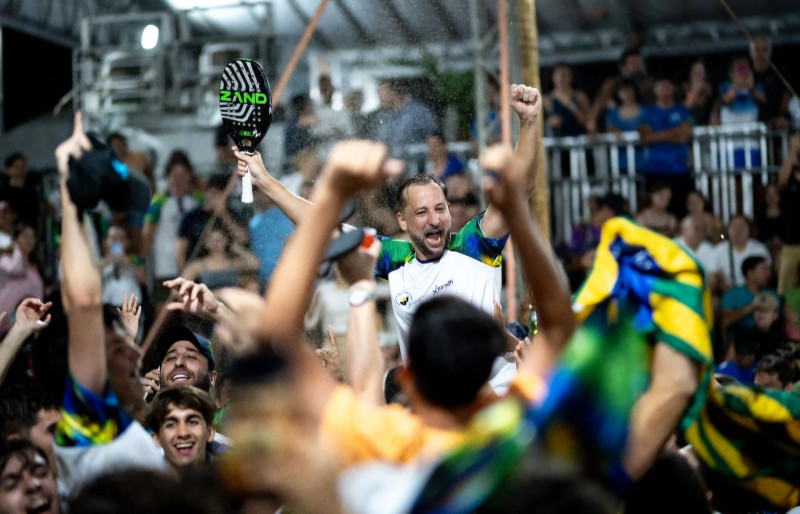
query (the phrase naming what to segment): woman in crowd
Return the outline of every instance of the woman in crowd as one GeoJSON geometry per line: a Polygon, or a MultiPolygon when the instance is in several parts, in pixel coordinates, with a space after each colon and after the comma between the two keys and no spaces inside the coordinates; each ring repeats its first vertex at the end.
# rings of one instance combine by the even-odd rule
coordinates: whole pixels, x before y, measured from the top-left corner
{"type": "Polygon", "coordinates": [[[209,231],[203,244],[205,256],[189,263],[184,270],[181,276],[189,280],[201,282],[212,290],[249,285],[253,283],[258,284],[255,280],[256,272],[259,266],[259,261],[252,253],[239,245],[234,243],[227,233],[219,227],[215,227],[209,231]]]}
{"type": "MultiPolygon", "coordinates": [[[[641,122],[643,111],[634,82],[626,79],[621,81],[616,93],[617,98],[619,102],[618,106],[608,110],[606,116],[606,129],[621,138],[623,132],[633,132],[637,131],[641,122]]],[[[629,173],[629,165],[626,147],[620,147],[619,152],[619,168],[622,173],[629,173]]],[[[643,148],[637,148],[635,152],[635,170],[645,170],[644,153],[643,148]]]]}
{"type": "Polygon", "coordinates": [[[692,191],[687,195],[686,204],[687,215],[698,216],[704,218],[707,229],[706,236],[706,240],[712,244],[716,244],[721,240],[723,232],[723,226],[719,218],[710,211],[708,202],[704,196],[698,191],[692,191]]]}
{"type": "MultiPolygon", "coordinates": [[[[38,241],[36,231],[32,224],[20,223],[14,227],[13,236],[13,251],[8,255],[0,256],[0,312],[14,312],[18,304],[27,297],[42,298],[44,294],[44,285],[33,255],[38,241]]],[[[11,320],[7,316],[0,321],[0,340],[4,336],[11,326],[11,320]]]]}
{"type": "Polygon", "coordinates": [[[683,102],[686,107],[690,111],[692,118],[696,125],[706,125],[710,122],[714,104],[714,93],[711,85],[708,79],[704,62],[699,59],[692,63],[687,79],[682,85],[684,96],[683,102]]]}
{"type": "Polygon", "coordinates": [[[590,103],[587,95],[583,92],[573,88],[573,72],[571,67],[565,64],[559,64],[554,69],[552,74],[553,86],[553,91],[544,97],[544,106],[546,113],[545,119],[547,130],[554,136],[576,136],[586,133],[586,123],[589,117],[590,103]]]}
{"type": "Polygon", "coordinates": [[[650,229],[658,232],[670,238],[675,236],[678,226],[677,218],[667,210],[672,196],[672,192],[668,184],[662,183],[654,186],[650,193],[648,206],[641,210],[637,216],[636,221],[642,225],[650,229]]]}

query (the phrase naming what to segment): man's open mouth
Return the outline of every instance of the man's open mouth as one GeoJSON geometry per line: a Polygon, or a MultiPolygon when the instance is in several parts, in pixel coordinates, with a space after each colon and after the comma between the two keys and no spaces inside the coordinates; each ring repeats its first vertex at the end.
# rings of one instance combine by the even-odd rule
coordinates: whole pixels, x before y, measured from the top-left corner
{"type": "Polygon", "coordinates": [[[191,454],[193,449],[194,443],[181,443],[176,445],[175,444],[175,448],[180,455],[182,455],[186,456],[191,454]]]}
{"type": "Polygon", "coordinates": [[[30,514],[42,514],[50,511],[50,501],[45,498],[40,498],[28,507],[27,512],[30,514]]]}
{"type": "Polygon", "coordinates": [[[189,375],[185,373],[177,373],[172,376],[172,381],[175,382],[188,382],[190,379],[189,375]]]}

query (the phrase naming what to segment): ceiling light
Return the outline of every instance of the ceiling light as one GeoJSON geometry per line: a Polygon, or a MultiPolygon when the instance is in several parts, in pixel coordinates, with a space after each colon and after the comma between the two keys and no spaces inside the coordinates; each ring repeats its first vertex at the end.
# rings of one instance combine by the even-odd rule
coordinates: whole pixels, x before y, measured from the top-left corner
{"type": "Polygon", "coordinates": [[[146,50],[150,50],[156,47],[158,40],[159,34],[159,30],[157,26],[150,24],[145,27],[142,33],[141,43],[142,47],[146,50]]]}

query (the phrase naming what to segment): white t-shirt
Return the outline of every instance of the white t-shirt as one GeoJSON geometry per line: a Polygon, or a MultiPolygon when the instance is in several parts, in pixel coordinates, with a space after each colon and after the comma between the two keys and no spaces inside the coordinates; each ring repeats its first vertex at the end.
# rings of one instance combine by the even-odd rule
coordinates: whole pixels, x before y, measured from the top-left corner
{"type": "Polygon", "coordinates": [[[752,239],[748,239],[746,246],[741,252],[734,248],[732,252],[730,250],[730,241],[725,241],[721,242],[714,247],[714,268],[708,271],[722,272],[725,278],[732,287],[735,287],[744,284],[744,277],[741,268],[742,264],[746,258],[756,256],[764,257],[771,266],[771,259],[768,248],[762,243],[752,239]],[[731,259],[733,262],[733,270],[731,267],[731,259]]]}
{"type": "Polygon", "coordinates": [[[193,195],[184,195],[180,200],[180,205],[177,199],[170,194],[160,193],[153,197],[144,221],[156,225],[152,246],[153,266],[153,274],[155,278],[173,278],[178,275],[178,270],[175,249],[175,244],[184,214],[202,205],[200,199],[193,195]]]}
{"type": "Polygon", "coordinates": [[[717,269],[716,260],[715,247],[706,241],[702,241],[699,245],[697,249],[693,250],[686,243],[683,237],[678,237],[674,239],[674,241],[683,245],[684,247],[695,255],[707,274],[717,269]]]}
{"type": "MultiPolygon", "coordinates": [[[[375,274],[389,280],[391,301],[398,327],[401,355],[404,363],[408,358],[408,336],[414,313],[424,301],[442,294],[452,294],[493,315],[495,301],[500,302],[501,279],[500,270],[501,256],[507,237],[496,239],[486,238],[480,227],[481,213],[457,233],[452,236],[442,257],[435,261],[420,262],[410,242],[382,238],[382,247],[375,274]]],[[[497,393],[504,393],[515,373],[515,364],[500,356],[493,367],[490,383],[497,393]]]]}

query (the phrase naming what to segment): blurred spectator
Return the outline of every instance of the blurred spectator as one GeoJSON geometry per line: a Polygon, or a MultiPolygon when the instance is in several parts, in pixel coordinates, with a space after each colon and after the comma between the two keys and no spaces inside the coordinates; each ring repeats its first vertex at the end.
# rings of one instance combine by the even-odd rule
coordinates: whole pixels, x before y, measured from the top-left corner
{"type": "Polygon", "coordinates": [[[798,287],[798,266],[800,266],[800,207],[800,136],[793,136],[790,141],[789,153],[783,163],[779,172],[778,185],[780,190],[782,222],[780,234],[783,244],[781,249],[778,282],[778,290],[783,294],[789,289],[798,287]]]}
{"type": "Polygon", "coordinates": [[[717,367],[716,372],[722,374],[729,376],[744,384],[753,384],[755,379],[756,361],[755,356],[758,344],[754,329],[750,328],[740,327],[733,331],[733,359],[725,361],[717,367]]]}
{"type": "MultiPolygon", "coordinates": [[[[37,233],[34,226],[25,222],[15,224],[13,233],[14,249],[10,254],[0,256],[0,312],[11,313],[15,311],[19,303],[26,298],[44,298],[44,285],[35,258],[34,253],[37,243],[37,233]]],[[[0,322],[0,340],[6,334],[11,326],[11,316],[7,315],[0,322]]]]}
{"type": "Polygon", "coordinates": [[[771,272],[769,265],[764,257],[755,256],[746,258],[741,266],[745,279],[744,284],[726,291],[721,300],[722,319],[721,324],[723,331],[727,334],[729,330],[744,327],[751,328],[755,326],[754,312],[757,306],[762,306],[768,299],[759,295],[762,291],[774,296],[776,301],[780,301],[777,291],[767,288],[771,272]]]}
{"type": "Polygon", "coordinates": [[[765,388],[791,391],[793,386],[793,372],[792,365],[785,359],[775,354],[765,356],[756,367],[755,384],[765,388]]]}
{"type": "Polygon", "coordinates": [[[423,104],[407,95],[402,89],[398,82],[393,80],[381,80],[379,88],[380,110],[375,121],[373,138],[387,144],[390,148],[395,149],[406,145],[425,142],[427,135],[440,130],[439,122],[435,115],[423,104]]]}
{"type": "Polygon", "coordinates": [[[638,95],[646,105],[654,103],[656,99],[654,93],[653,80],[646,74],[644,61],[638,48],[629,48],[623,52],[618,63],[619,75],[606,79],[595,98],[587,128],[589,132],[594,132],[600,128],[596,126],[598,122],[603,120],[606,109],[614,107],[613,98],[622,80],[631,80],[635,84],[638,95]]]}
{"type": "Polygon", "coordinates": [[[764,190],[764,199],[757,212],[755,218],[756,227],[759,240],[763,242],[769,246],[774,245],[780,246],[783,221],[781,214],[781,201],[779,187],[775,184],[768,184],[764,190]]]}
{"type": "Polygon", "coordinates": [[[573,89],[573,72],[571,66],[564,64],[557,64],[552,72],[553,90],[544,97],[545,125],[549,134],[556,137],[581,135],[587,132],[586,124],[590,113],[590,103],[587,95],[581,91],[573,89]]]}
{"type": "Polygon", "coordinates": [[[708,79],[706,69],[703,60],[699,59],[692,63],[687,80],[682,85],[682,90],[684,97],[683,103],[689,111],[695,125],[708,125],[710,121],[715,101],[713,89],[708,79]]]}
{"type": "Polygon", "coordinates": [[[40,220],[41,196],[39,190],[39,177],[29,172],[27,160],[24,154],[17,152],[8,156],[4,162],[5,174],[0,174],[0,200],[5,200],[9,202],[17,214],[17,221],[31,224],[38,229],[40,220]]]}
{"type": "Polygon", "coordinates": [[[749,237],[750,233],[749,221],[742,215],[736,215],[730,220],[728,230],[728,239],[721,242],[715,246],[715,267],[711,271],[720,273],[727,286],[735,287],[745,284],[745,279],[742,269],[744,261],[749,257],[763,257],[771,266],[771,259],[768,249],[764,244],[749,237]]]}
{"type": "Polygon", "coordinates": [[[650,192],[647,206],[640,211],[635,220],[640,224],[650,229],[669,237],[675,236],[678,226],[677,218],[666,209],[669,207],[672,195],[672,191],[670,187],[667,183],[654,183],[650,192]]]}
{"type": "MultiPolygon", "coordinates": [[[[689,214],[682,220],[680,228],[680,236],[674,239],[678,242],[681,243],[692,251],[707,272],[714,269],[715,263],[715,255],[713,246],[706,239],[707,230],[705,217],[689,214]]],[[[712,291],[716,291],[720,285],[713,283],[718,274],[713,274],[709,273],[709,286],[712,291]]]]}
{"type": "MultiPolygon", "coordinates": [[[[617,106],[607,110],[605,127],[607,131],[612,132],[620,136],[622,132],[633,132],[637,131],[641,123],[643,112],[635,85],[632,80],[624,79],[619,84],[616,94],[618,102],[617,106]]],[[[629,165],[627,148],[621,147],[618,152],[619,158],[619,167],[621,172],[629,173],[629,165]]],[[[642,148],[637,147],[634,154],[635,171],[645,170],[644,152],[642,148]]]]}
{"type": "Polygon", "coordinates": [[[205,228],[214,214],[218,209],[217,224],[222,227],[237,244],[245,244],[248,238],[246,229],[238,224],[234,219],[228,207],[228,198],[225,193],[230,176],[221,174],[210,177],[205,185],[203,202],[202,206],[193,209],[185,214],[181,220],[175,242],[175,251],[178,268],[182,270],[192,255],[199,257],[204,255],[196,251],[196,247],[199,242],[205,228]]]}
{"type": "Polygon", "coordinates": [[[243,287],[252,285],[259,265],[258,259],[248,250],[232,239],[230,233],[223,224],[218,222],[211,228],[202,244],[205,250],[205,256],[189,262],[181,273],[181,278],[205,284],[211,291],[228,287],[243,287]]]}
{"type": "Polygon", "coordinates": [[[129,239],[125,227],[118,225],[113,225],[108,228],[108,233],[103,245],[104,257],[101,266],[102,270],[101,274],[103,283],[102,295],[104,304],[109,304],[118,307],[122,307],[123,295],[133,295],[142,303],[142,292],[140,284],[146,283],[146,271],[143,266],[141,260],[138,256],[129,254],[129,239]]]}
{"type": "Polygon", "coordinates": [[[705,238],[713,245],[717,244],[722,239],[723,233],[723,225],[720,219],[711,212],[710,206],[707,200],[699,191],[693,190],[688,193],[686,199],[686,209],[688,214],[704,218],[706,223],[706,233],[705,238]]]}
{"type": "Polygon", "coordinates": [[[356,90],[351,92],[345,97],[344,106],[350,117],[354,135],[356,138],[365,139],[369,138],[370,130],[369,117],[362,112],[364,97],[362,90],[356,90]]]}
{"type": "Polygon", "coordinates": [[[181,222],[185,214],[203,204],[202,193],[196,189],[196,181],[192,166],[187,156],[182,151],[174,151],[168,160],[166,167],[167,186],[165,191],[157,193],[153,196],[145,218],[145,222],[142,232],[143,241],[142,256],[146,258],[152,252],[150,271],[154,278],[153,299],[157,306],[166,299],[170,291],[163,286],[162,282],[176,277],[179,272],[176,254],[176,242],[181,222]]]}
{"type": "MultiPolygon", "coordinates": [[[[737,57],[732,60],[729,69],[729,75],[730,81],[723,83],[720,87],[720,124],[727,125],[757,122],[759,115],[759,107],[766,102],[763,85],[755,82],[749,62],[745,57],[737,57]]],[[[744,142],[734,142],[733,161],[734,168],[744,168],[747,164],[745,154],[748,148],[744,142]]],[[[750,144],[751,167],[760,166],[761,160],[759,149],[750,144]]]]}
{"type": "Polygon", "coordinates": [[[756,353],[756,358],[759,359],[765,355],[777,351],[786,339],[785,332],[781,326],[782,322],[780,314],[780,303],[775,295],[771,292],[763,291],[757,295],[754,301],[754,308],[753,315],[755,327],[755,336],[759,343],[756,353]]]}
{"type": "Polygon", "coordinates": [[[770,65],[772,50],[770,38],[762,34],[753,38],[750,44],[750,57],[752,61],[754,82],[763,86],[765,101],[759,105],[759,113],[758,120],[767,123],[772,127],[778,129],[785,129],[788,124],[788,107],[789,95],[779,78],[770,65]]]}
{"type": "Polygon", "coordinates": [[[449,176],[464,172],[464,164],[454,154],[449,153],[447,143],[443,134],[439,131],[427,135],[426,141],[428,152],[428,159],[425,164],[425,173],[430,174],[442,181],[446,181],[449,176]]]}
{"type": "MultiPolygon", "coordinates": [[[[502,126],[498,114],[500,111],[500,96],[499,85],[494,75],[486,73],[486,91],[488,108],[487,131],[487,145],[493,144],[501,140],[502,134],[502,126]]],[[[478,157],[478,131],[477,120],[473,120],[470,127],[470,153],[471,157],[478,157]]]]}
{"type": "Polygon", "coordinates": [[[107,137],[106,142],[113,149],[117,156],[117,158],[127,166],[129,170],[143,175],[149,183],[152,191],[156,189],[154,172],[152,163],[148,157],[144,152],[130,150],[128,146],[128,140],[123,134],[115,132],[111,134],[107,137]]]}
{"type": "Polygon", "coordinates": [[[672,192],[671,212],[680,218],[684,213],[686,196],[694,187],[689,167],[689,157],[688,142],[692,135],[691,118],[685,106],[676,103],[674,97],[675,89],[671,79],[662,78],[656,81],[654,88],[657,103],[646,108],[639,129],[642,143],[646,145],[647,169],[644,175],[646,191],[655,183],[664,182],[670,185],[672,192]]]}
{"type": "Polygon", "coordinates": [[[313,146],[302,149],[295,155],[294,159],[295,171],[287,174],[280,178],[280,182],[291,192],[296,195],[300,195],[301,186],[307,182],[313,183],[317,178],[321,170],[321,165],[316,147],[313,146]]]}
{"type": "Polygon", "coordinates": [[[38,382],[29,381],[7,384],[0,391],[0,444],[16,439],[25,439],[29,441],[46,455],[51,469],[56,472],[56,464],[53,454],[53,443],[52,438],[57,424],[61,419],[60,405],[55,396],[45,389],[38,382]]]}
{"type": "Polygon", "coordinates": [[[16,221],[17,216],[13,207],[9,201],[4,199],[0,199],[0,254],[8,252],[13,249],[13,227],[16,221]]]}
{"type": "Polygon", "coordinates": [[[287,239],[294,230],[294,225],[283,213],[279,208],[272,204],[266,196],[259,191],[254,190],[254,202],[258,212],[250,221],[251,248],[259,261],[258,281],[262,289],[266,287],[287,239]]]}
{"type": "Polygon", "coordinates": [[[602,225],[609,219],[616,216],[626,215],[625,200],[619,195],[615,193],[609,193],[599,198],[597,208],[592,214],[590,220],[573,227],[568,252],[571,270],[585,272],[590,268],[593,261],[596,247],[599,242],[602,225]]]}
{"type": "Polygon", "coordinates": [[[307,94],[292,96],[291,103],[292,114],[286,123],[284,131],[284,158],[288,160],[292,158],[301,150],[317,143],[313,130],[320,121],[315,113],[314,106],[310,98],[307,94]]]}
{"type": "Polygon", "coordinates": [[[339,109],[334,109],[333,97],[336,91],[329,74],[321,74],[318,79],[318,86],[322,102],[315,107],[315,112],[319,122],[312,128],[312,134],[322,147],[320,152],[326,156],[330,148],[336,141],[352,137],[354,131],[349,112],[341,109],[341,98],[339,102],[339,109]]]}
{"type": "Polygon", "coordinates": [[[451,225],[451,231],[455,233],[462,228],[472,219],[480,213],[480,202],[471,174],[464,172],[451,175],[445,179],[446,193],[446,199],[450,205],[451,225]]]}

